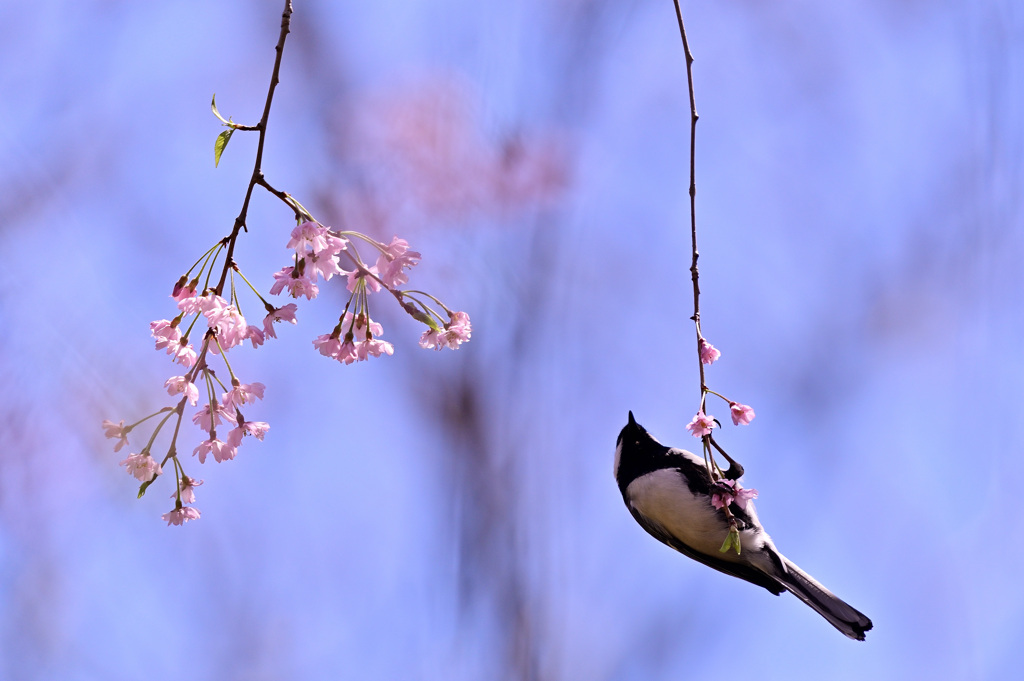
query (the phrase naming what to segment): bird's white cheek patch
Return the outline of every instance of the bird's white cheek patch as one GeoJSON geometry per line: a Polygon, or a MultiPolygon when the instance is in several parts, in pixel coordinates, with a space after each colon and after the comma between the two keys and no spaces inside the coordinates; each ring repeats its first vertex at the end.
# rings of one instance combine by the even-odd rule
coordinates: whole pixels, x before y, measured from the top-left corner
{"type": "Polygon", "coordinates": [[[660,526],[689,547],[704,553],[729,559],[718,552],[728,531],[728,526],[712,506],[707,497],[696,497],[689,490],[678,471],[671,469],[662,469],[637,478],[628,486],[627,491],[631,505],[639,512],[660,526]]]}

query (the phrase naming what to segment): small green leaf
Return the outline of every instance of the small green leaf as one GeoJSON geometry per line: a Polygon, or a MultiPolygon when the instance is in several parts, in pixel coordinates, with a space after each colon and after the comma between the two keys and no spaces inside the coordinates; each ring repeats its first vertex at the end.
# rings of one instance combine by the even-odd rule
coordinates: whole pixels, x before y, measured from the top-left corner
{"type": "Polygon", "coordinates": [[[736,552],[739,556],[741,548],[739,534],[735,528],[731,528],[722,546],[719,550],[723,553],[728,552],[730,548],[735,548],[736,552]]]}
{"type": "Polygon", "coordinates": [[[224,119],[222,115],[218,111],[215,100],[215,95],[214,93],[211,107],[212,105],[212,110],[215,115],[220,121],[226,125],[228,125],[229,121],[224,119]]]}
{"type": "Polygon", "coordinates": [[[235,129],[229,128],[229,129],[222,131],[218,136],[215,142],[215,167],[219,166],[219,161],[223,152],[227,145],[235,129]]]}
{"type": "Polygon", "coordinates": [[[427,313],[418,309],[413,305],[409,303],[403,303],[403,309],[411,316],[418,321],[425,324],[432,330],[437,331],[441,328],[435,320],[427,313]]]}
{"type": "Polygon", "coordinates": [[[440,328],[436,321],[429,315],[425,313],[417,311],[416,313],[412,315],[415,319],[427,325],[432,331],[438,331],[440,328]]]}
{"type": "Polygon", "coordinates": [[[145,482],[140,486],[137,498],[141,499],[144,495],[148,487],[155,481],[158,476],[154,475],[151,479],[145,482]]]}

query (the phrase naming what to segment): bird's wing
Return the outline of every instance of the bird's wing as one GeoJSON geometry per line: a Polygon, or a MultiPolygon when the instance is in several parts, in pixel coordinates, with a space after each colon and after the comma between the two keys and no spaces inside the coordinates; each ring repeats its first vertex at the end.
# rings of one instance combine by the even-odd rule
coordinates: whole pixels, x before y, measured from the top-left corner
{"type": "Polygon", "coordinates": [[[693,549],[672,536],[659,525],[635,509],[631,504],[627,502],[627,507],[635,519],[647,532],[660,541],[681,553],[705,565],[721,572],[741,579],[762,587],[776,595],[780,594],[787,589],[763,572],[749,565],[730,561],[703,553],[693,549]]]}

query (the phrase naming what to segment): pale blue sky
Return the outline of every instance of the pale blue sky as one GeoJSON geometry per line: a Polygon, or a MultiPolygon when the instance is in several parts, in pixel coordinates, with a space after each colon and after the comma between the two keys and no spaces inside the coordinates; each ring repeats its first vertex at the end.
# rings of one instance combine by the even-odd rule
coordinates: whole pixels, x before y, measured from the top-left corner
{"type": "MultiPolygon", "coordinates": [[[[326,221],[337,220],[337,200],[365,168],[347,156],[359,107],[441,78],[461,83],[485,140],[556,130],[570,152],[572,186],[552,208],[426,220],[405,235],[424,256],[412,280],[474,316],[474,340],[457,354],[422,351],[411,323],[383,314],[396,356],[347,368],[318,356],[309,341],[331,328],[344,301],[337,289],[300,308],[300,322],[273,344],[235,359],[268,393],[253,416],[272,423],[265,443],[246,442],[236,462],[198,467],[200,522],[165,529],[170,490],[158,485],[140,501],[98,425],[103,418],[131,420],[166,404],[161,386],[173,368],[152,348],[147,323],[170,315],[169,287],[198,254],[229,230],[242,199],[255,145],[238,135],[215,170],[210,95],[240,123],[257,120],[272,65],[281,2],[64,2],[0,3],[0,303],[0,375],[8,386],[0,410],[0,679],[682,679],[751,668],[763,679],[1008,679],[1024,629],[1020,505],[1024,324],[1021,304],[1024,15],[1012,0],[973,2],[685,3],[696,65],[703,331],[724,355],[709,371],[710,386],[756,408],[756,421],[720,435],[760,493],[758,511],[782,552],[876,622],[865,643],[851,643],[791,596],[776,597],[688,561],[648,537],[626,512],[611,475],[614,441],[628,411],[665,443],[691,446],[685,429],[698,401],[688,277],[687,106],[682,53],[669,0],[525,0],[500,4],[462,1],[298,2],[269,131],[264,171],[326,221]]],[[[277,201],[257,196],[239,255],[266,289],[283,261],[291,216],[277,201]]]]}

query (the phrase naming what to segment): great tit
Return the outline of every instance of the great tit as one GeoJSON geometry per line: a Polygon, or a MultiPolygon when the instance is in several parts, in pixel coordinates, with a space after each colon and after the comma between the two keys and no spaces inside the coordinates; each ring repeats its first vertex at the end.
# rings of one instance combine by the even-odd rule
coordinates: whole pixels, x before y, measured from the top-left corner
{"type": "MultiPolygon", "coordinates": [[[[786,589],[820,614],[832,625],[851,639],[862,640],[873,625],[870,619],[840,599],[782,555],[760,523],[751,500],[737,504],[735,500],[728,506],[738,530],[741,550],[720,551],[730,531],[730,523],[725,511],[712,505],[712,495],[722,486],[713,482],[703,458],[684,450],[664,446],[638,424],[630,411],[627,424],[617,438],[614,474],[626,506],[640,525],[655,538],[683,554],[714,569],[760,586],[778,596],[786,589]]],[[[735,481],[744,473],[742,467],[730,459],[730,467],[724,474],[724,480],[735,481]]]]}

